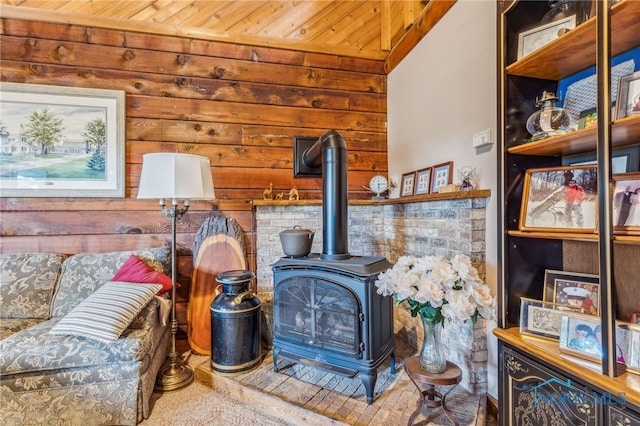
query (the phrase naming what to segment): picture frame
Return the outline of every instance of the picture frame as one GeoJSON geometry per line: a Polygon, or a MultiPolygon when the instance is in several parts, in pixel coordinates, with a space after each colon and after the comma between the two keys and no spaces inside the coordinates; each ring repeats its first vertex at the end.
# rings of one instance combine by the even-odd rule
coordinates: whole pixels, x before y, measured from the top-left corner
{"type": "Polygon", "coordinates": [[[582,111],[579,116],[578,125],[578,129],[586,129],[597,126],[597,108],[589,108],[589,109],[582,111]]]}
{"type": "Polygon", "coordinates": [[[638,311],[632,313],[630,318],[630,322],[634,324],[640,324],[640,312],[636,312],[638,311]]]}
{"type": "Polygon", "coordinates": [[[563,19],[557,20],[520,33],[518,37],[518,43],[517,58],[518,60],[558,38],[567,31],[575,28],[576,24],[576,14],[563,19]]]}
{"type": "Polygon", "coordinates": [[[620,119],[634,115],[640,114],[640,70],[619,79],[617,100],[616,103],[617,108],[616,119],[620,119]]]}
{"type": "Polygon", "coordinates": [[[633,172],[631,173],[615,174],[612,178],[614,186],[612,193],[613,195],[612,205],[613,217],[613,230],[614,234],[623,235],[640,235],[640,172],[633,172]]]}
{"type": "Polygon", "coordinates": [[[600,310],[600,287],[598,275],[554,270],[545,270],[545,283],[543,291],[543,297],[546,302],[554,303],[559,306],[567,306],[581,313],[590,315],[599,316],[600,310]]]}
{"type": "MultiPolygon", "coordinates": [[[[600,331],[601,324],[599,319],[589,315],[573,313],[567,313],[562,316],[561,332],[559,342],[559,348],[560,352],[577,356],[581,358],[602,362],[602,339],[600,331]]],[[[621,371],[640,372],[640,326],[616,320],[615,332],[616,348],[616,362],[621,371]]]]}
{"type": "Polygon", "coordinates": [[[559,340],[562,322],[562,316],[568,311],[579,312],[579,309],[555,304],[555,303],[528,298],[521,297],[520,326],[520,334],[533,336],[553,340],[559,340]]]}
{"type": "Polygon", "coordinates": [[[549,168],[532,169],[526,170],[524,178],[522,202],[519,221],[519,230],[525,231],[563,232],[578,233],[595,233],[597,221],[597,165],[562,166],[549,168]]]}
{"type": "Polygon", "coordinates": [[[416,176],[415,195],[428,194],[430,193],[431,186],[432,170],[432,166],[427,168],[416,171],[416,176]]]}
{"type": "Polygon", "coordinates": [[[414,194],[415,180],[416,172],[414,171],[412,172],[406,173],[402,175],[401,192],[401,197],[411,196],[414,194]]]}
{"type": "Polygon", "coordinates": [[[454,162],[450,161],[446,162],[432,166],[431,193],[435,193],[439,192],[439,188],[448,185],[452,184],[452,175],[453,163],[454,162]]]}
{"type": "Polygon", "coordinates": [[[0,192],[7,197],[125,197],[125,92],[121,91],[1,82],[0,87],[0,113],[6,131],[0,137],[0,192]],[[42,141],[42,131],[47,128],[46,140],[42,141]]]}
{"type": "Polygon", "coordinates": [[[559,348],[560,352],[571,354],[582,358],[601,362],[602,358],[601,344],[596,334],[600,323],[600,319],[589,315],[575,314],[563,314],[561,321],[561,329],[559,341],[559,348]]]}
{"type": "Polygon", "coordinates": [[[630,371],[640,375],[640,325],[622,321],[616,321],[616,360],[619,365],[624,365],[626,371],[630,371]]]}

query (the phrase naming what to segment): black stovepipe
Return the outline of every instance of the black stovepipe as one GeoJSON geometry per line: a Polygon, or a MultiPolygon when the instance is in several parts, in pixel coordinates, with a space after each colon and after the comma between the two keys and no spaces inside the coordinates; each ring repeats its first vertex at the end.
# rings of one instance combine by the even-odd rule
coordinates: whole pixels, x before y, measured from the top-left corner
{"type": "Polygon", "coordinates": [[[348,196],[347,173],[348,169],[347,148],[344,138],[335,130],[330,130],[320,137],[317,142],[305,151],[302,155],[302,161],[309,167],[316,168],[322,165],[323,187],[323,250],[320,258],[326,260],[344,260],[352,257],[348,252],[348,196]]]}

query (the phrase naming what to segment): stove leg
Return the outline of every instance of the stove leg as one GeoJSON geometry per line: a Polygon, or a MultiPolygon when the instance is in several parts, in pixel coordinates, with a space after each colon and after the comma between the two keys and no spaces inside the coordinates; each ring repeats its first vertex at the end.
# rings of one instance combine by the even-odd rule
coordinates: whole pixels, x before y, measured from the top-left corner
{"type": "Polygon", "coordinates": [[[367,374],[363,372],[360,372],[360,376],[366,391],[366,398],[367,404],[373,404],[373,396],[375,385],[377,378],[377,371],[373,370],[371,373],[367,374]]]}

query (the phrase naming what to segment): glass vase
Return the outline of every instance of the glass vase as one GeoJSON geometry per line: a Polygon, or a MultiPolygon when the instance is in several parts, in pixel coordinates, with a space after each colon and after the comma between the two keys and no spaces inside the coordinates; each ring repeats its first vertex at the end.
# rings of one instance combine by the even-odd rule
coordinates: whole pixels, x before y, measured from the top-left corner
{"type": "Polygon", "coordinates": [[[419,361],[420,367],[427,372],[438,374],[444,372],[446,369],[446,360],[444,352],[444,348],[441,341],[442,325],[441,323],[434,324],[422,317],[424,333],[423,343],[420,354],[419,361]]]}

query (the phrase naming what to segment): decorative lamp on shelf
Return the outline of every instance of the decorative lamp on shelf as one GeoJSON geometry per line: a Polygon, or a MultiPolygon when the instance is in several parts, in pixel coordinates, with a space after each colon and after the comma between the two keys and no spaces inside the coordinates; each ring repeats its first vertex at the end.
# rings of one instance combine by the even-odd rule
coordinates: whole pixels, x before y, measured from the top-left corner
{"type": "Polygon", "coordinates": [[[561,135],[573,130],[571,116],[562,108],[555,105],[560,99],[552,92],[544,91],[542,97],[536,100],[535,106],[541,108],[532,114],[528,119],[526,123],[526,128],[532,135],[531,141],[544,139],[552,136],[561,135]]]}
{"type": "Polygon", "coordinates": [[[176,223],[188,212],[190,200],[210,200],[215,198],[209,159],[202,156],[188,154],[170,153],[152,153],[143,155],[142,169],[137,199],[158,199],[162,212],[171,222],[171,277],[172,281],[171,298],[171,346],[168,358],[158,374],[155,387],[156,391],[169,391],[181,388],[193,382],[193,371],[176,352],[176,335],[178,327],[176,317],[176,223]],[[171,207],[166,207],[165,199],[171,199],[171,207]],[[178,207],[181,202],[183,207],[178,207]]]}

